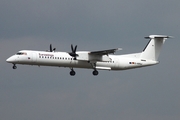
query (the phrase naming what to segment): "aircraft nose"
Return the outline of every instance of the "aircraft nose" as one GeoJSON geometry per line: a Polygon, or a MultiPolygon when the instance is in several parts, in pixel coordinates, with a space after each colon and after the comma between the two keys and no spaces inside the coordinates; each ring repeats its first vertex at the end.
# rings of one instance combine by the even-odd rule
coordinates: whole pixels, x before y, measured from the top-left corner
{"type": "Polygon", "coordinates": [[[10,56],[12,57],[9,57],[6,61],[6,62],[11,63],[15,61],[14,57],[10,56]]]}

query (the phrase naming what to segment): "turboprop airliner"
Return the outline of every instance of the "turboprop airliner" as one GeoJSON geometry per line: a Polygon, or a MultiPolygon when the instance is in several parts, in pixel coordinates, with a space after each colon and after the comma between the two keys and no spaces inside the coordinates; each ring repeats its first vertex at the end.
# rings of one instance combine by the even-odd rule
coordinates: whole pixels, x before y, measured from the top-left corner
{"type": "Polygon", "coordinates": [[[169,38],[172,36],[162,35],[151,35],[147,37],[144,38],[149,39],[149,40],[148,44],[147,44],[142,52],[129,54],[119,55],[114,55],[115,52],[119,50],[123,50],[120,48],[111,49],[96,51],[77,51],[77,45],[75,46],[71,45],[71,52],[62,52],[56,51],[56,47],[52,49],[52,45],[50,43],[50,50],[48,51],[42,51],[26,50],[22,50],[18,52],[14,55],[10,57],[5,61],[13,64],[13,69],[17,68],[16,64],[28,65],[47,66],[66,67],[70,68],[70,75],[73,76],[77,73],[74,70],[74,68],[78,68],[93,69],[93,70],[92,74],[96,76],[99,73],[98,70],[124,70],[137,68],[149,66],[158,64],[159,63],[158,59],[162,46],[167,38],[169,38]]]}

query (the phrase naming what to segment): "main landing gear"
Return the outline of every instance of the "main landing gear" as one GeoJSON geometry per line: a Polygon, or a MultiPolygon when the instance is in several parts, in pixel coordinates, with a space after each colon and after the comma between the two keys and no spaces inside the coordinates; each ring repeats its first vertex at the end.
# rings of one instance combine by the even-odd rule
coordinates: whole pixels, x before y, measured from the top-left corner
{"type": "Polygon", "coordinates": [[[90,62],[91,65],[94,70],[92,73],[94,76],[97,76],[99,72],[97,71],[96,67],[96,63],[91,62],[93,63],[90,62]]]}
{"type": "MultiPolygon", "coordinates": [[[[69,74],[72,76],[75,76],[76,73],[73,68],[72,68],[69,74]]],[[[100,73],[96,70],[95,70],[91,73],[95,76],[96,76],[100,73]]]]}
{"type": "MultiPolygon", "coordinates": [[[[90,63],[92,67],[94,70],[92,73],[94,76],[97,76],[99,73],[96,68],[96,63],[93,63],[87,62],[90,63]]],[[[70,74],[72,76],[74,76],[76,74],[74,70],[72,69],[74,68],[69,68],[71,69],[70,74]]]]}
{"type": "Polygon", "coordinates": [[[12,68],[14,69],[17,69],[17,67],[14,63],[12,68]]]}
{"type": "Polygon", "coordinates": [[[96,70],[95,70],[91,73],[95,76],[97,76],[99,72],[96,70]]]}
{"type": "Polygon", "coordinates": [[[70,75],[73,76],[77,73],[73,70],[73,67],[70,72],[70,75]]]}

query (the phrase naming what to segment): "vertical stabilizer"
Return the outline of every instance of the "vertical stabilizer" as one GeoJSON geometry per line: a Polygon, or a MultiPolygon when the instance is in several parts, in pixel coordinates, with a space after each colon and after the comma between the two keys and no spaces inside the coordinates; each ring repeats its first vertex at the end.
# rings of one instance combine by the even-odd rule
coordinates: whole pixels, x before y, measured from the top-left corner
{"type": "Polygon", "coordinates": [[[170,36],[162,35],[150,35],[149,37],[145,37],[146,39],[150,39],[150,40],[146,46],[141,54],[141,58],[144,59],[152,60],[157,61],[161,50],[162,46],[167,38],[170,38],[170,36]]]}

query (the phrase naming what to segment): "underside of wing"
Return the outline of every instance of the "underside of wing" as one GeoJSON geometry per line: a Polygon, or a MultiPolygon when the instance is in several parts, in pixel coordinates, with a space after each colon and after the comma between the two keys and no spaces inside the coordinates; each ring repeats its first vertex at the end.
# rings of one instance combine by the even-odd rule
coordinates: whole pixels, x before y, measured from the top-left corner
{"type": "Polygon", "coordinates": [[[104,50],[98,51],[93,51],[88,54],[92,55],[104,55],[113,54],[117,51],[122,50],[122,48],[117,48],[115,49],[104,50]]]}

